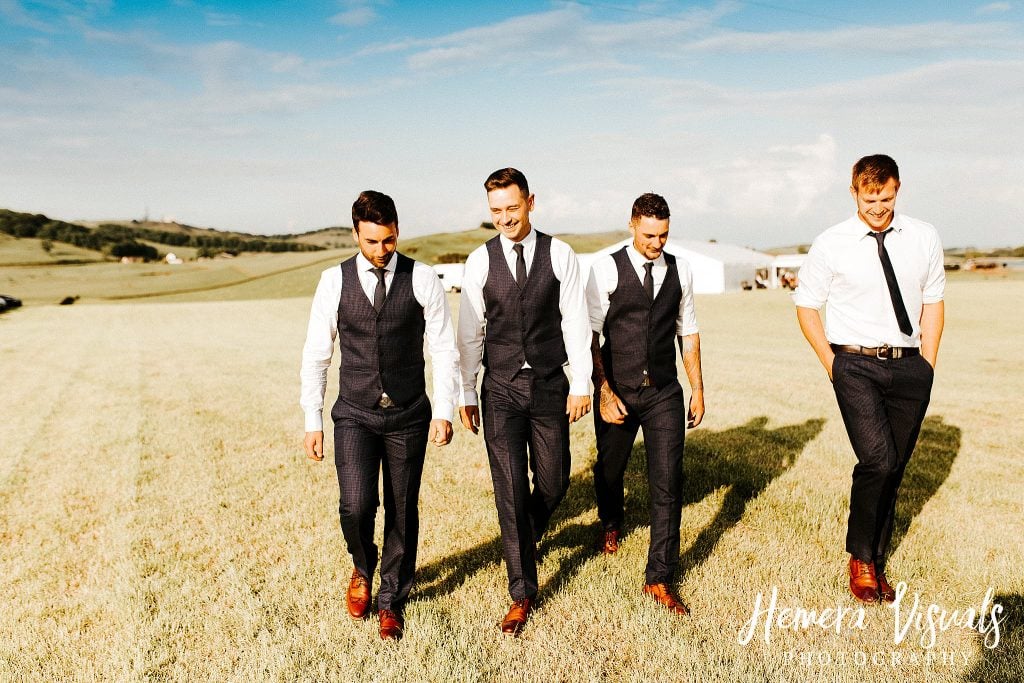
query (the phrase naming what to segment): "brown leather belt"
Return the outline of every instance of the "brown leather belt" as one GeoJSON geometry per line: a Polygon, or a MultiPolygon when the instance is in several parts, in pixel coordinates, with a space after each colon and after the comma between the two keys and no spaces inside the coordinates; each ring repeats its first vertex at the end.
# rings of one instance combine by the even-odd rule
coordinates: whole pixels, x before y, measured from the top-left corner
{"type": "Polygon", "coordinates": [[[915,356],[920,353],[920,349],[916,347],[891,347],[887,345],[876,347],[866,347],[855,345],[850,345],[830,344],[831,348],[836,352],[841,352],[868,356],[883,360],[896,359],[907,357],[915,356]]]}

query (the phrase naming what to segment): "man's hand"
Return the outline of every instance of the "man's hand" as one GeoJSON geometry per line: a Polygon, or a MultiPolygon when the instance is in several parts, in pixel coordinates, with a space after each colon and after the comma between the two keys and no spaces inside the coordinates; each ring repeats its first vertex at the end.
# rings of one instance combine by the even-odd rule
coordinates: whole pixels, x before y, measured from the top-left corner
{"type": "Polygon", "coordinates": [[[566,413],[569,417],[570,424],[583,417],[591,411],[591,399],[589,395],[571,395],[567,396],[566,413]]]}
{"type": "Polygon", "coordinates": [[[613,424],[622,424],[628,413],[625,405],[613,391],[606,381],[601,387],[599,393],[599,409],[601,417],[606,423],[613,424]]]}
{"type": "Polygon", "coordinates": [[[307,458],[316,461],[323,461],[323,431],[315,431],[313,432],[305,432],[304,447],[307,458]]]}
{"type": "Polygon", "coordinates": [[[476,405],[460,406],[460,415],[462,423],[465,428],[470,430],[476,435],[479,431],[480,422],[479,407],[476,405]]]}
{"type": "Polygon", "coordinates": [[[826,368],[829,379],[833,382],[833,370],[836,354],[832,353],[830,358],[828,358],[822,363],[827,363],[826,368]]]}
{"type": "Polygon", "coordinates": [[[705,411],[703,392],[703,388],[698,389],[692,389],[687,417],[687,424],[688,428],[693,428],[698,426],[702,421],[705,411]]]}
{"type": "Polygon", "coordinates": [[[447,445],[452,439],[453,435],[452,424],[448,420],[440,419],[431,419],[428,437],[428,441],[438,447],[447,445]]]}

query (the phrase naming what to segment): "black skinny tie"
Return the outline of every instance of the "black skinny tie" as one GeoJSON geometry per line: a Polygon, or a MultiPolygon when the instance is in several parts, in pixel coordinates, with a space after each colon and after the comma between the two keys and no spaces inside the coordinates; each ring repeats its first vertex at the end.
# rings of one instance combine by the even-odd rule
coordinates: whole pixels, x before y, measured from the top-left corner
{"type": "Polygon", "coordinates": [[[878,248],[878,255],[882,265],[893,307],[900,330],[905,336],[911,336],[913,330],[912,325],[899,289],[892,263],[884,244],[885,236],[891,232],[891,228],[881,232],[870,232],[869,234],[876,240],[878,248]]]}
{"type": "Polygon", "coordinates": [[[644,290],[648,297],[652,300],[654,299],[654,285],[652,271],[653,265],[652,261],[644,264],[645,273],[643,283],[644,290]]]}
{"type": "Polygon", "coordinates": [[[516,253],[516,282],[521,290],[525,285],[527,276],[524,254],[524,248],[522,244],[514,244],[513,249],[516,253]]]}
{"type": "Polygon", "coordinates": [[[381,268],[374,268],[373,271],[378,279],[374,292],[373,305],[374,309],[378,312],[380,311],[384,303],[386,295],[385,278],[386,269],[381,268]]]}

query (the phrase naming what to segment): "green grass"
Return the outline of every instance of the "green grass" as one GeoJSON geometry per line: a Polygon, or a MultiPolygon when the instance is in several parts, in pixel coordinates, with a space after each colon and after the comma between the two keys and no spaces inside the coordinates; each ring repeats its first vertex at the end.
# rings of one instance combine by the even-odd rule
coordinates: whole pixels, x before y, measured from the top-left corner
{"type": "MultiPolygon", "coordinates": [[[[1024,678],[1024,549],[1020,542],[1024,374],[1016,307],[1024,294],[1022,281],[950,281],[947,300],[947,326],[931,407],[898,510],[899,526],[889,572],[930,602],[956,610],[978,605],[988,586],[1008,611],[999,648],[986,651],[977,635],[957,629],[940,634],[935,652],[955,654],[954,663],[926,665],[914,637],[896,647],[890,609],[870,608],[864,631],[775,631],[770,644],[736,642],[757,595],[777,587],[783,606],[853,606],[845,587],[843,540],[853,457],[827,379],[797,329],[791,301],[784,292],[760,291],[698,298],[708,411],[704,425],[687,435],[679,591],[693,611],[680,620],[652,607],[639,596],[648,539],[643,447],[638,443],[627,477],[627,535],[616,557],[596,557],[588,550],[597,526],[589,470],[595,456],[591,420],[573,425],[573,484],[541,546],[542,604],[519,641],[501,638],[495,626],[509,604],[483,439],[458,428],[452,446],[428,451],[422,489],[418,580],[407,610],[407,636],[400,644],[381,644],[373,621],[353,624],[344,612],[344,590],[351,567],[337,523],[337,487],[330,444],[325,462],[312,464],[301,455],[302,415],[297,405],[299,357],[317,268],[310,267],[301,298],[242,301],[157,303],[152,299],[69,307],[29,306],[0,316],[0,416],[0,680],[117,680],[806,681],[1018,681],[1024,678]],[[901,654],[898,666],[804,666],[789,652],[901,654]]],[[[336,370],[332,370],[327,400],[337,395],[336,370]]]]}
{"type": "Polygon", "coordinates": [[[171,265],[161,262],[134,264],[107,262],[74,266],[48,266],[4,269],[0,274],[0,289],[22,299],[28,305],[53,304],[68,296],[80,296],[82,304],[109,301],[129,301],[154,298],[170,300],[185,299],[195,301],[276,298],[309,294],[315,287],[319,271],[351,254],[350,250],[335,251],[242,254],[233,259],[192,261],[179,265],[171,265]]]}
{"type": "Polygon", "coordinates": [[[21,266],[56,265],[60,263],[99,262],[104,260],[103,255],[98,252],[77,247],[73,245],[53,241],[51,250],[47,252],[42,246],[43,240],[31,238],[17,238],[0,232],[0,266],[21,266]]]}

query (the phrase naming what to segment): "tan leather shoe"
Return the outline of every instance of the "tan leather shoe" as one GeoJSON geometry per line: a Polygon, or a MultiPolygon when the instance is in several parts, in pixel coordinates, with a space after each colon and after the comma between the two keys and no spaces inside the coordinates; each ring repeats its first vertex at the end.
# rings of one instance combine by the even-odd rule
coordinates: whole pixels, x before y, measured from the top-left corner
{"type": "Polygon", "coordinates": [[[660,605],[681,616],[685,616],[689,614],[689,609],[680,601],[675,596],[667,584],[663,583],[658,583],[654,584],[645,584],[643,588],[643,594],[649,596],[660,605]]]}
{"type": "Polygon", "coordinates": [[[850,591],[857,600],[869,604],[878,602],[879,596],[879,586],[873,562],[866,562],[856,559],[851,555],[849,562],[850,586],[850,591]]]}
{"type": "Polygon", "coordinates": [[[399,640],[402,638],[404,625],[401,617],[396,613],[388,609],[381,609],[378,613],[380,625],[379,630],[380,636],[382,640],[399,640]]]}
{"type": "Polygon", "coordinates": [[[895,601],[896,597],[895,591],[889,583],[884,573],[884,569],[879,569],[876,565],[876,577],[878,585],[878,592],[880,601],[891,603],[895,601]]]}
{"type": "Polygon", "coordinates": [[[599,532],[596,544],[596,548],[599,553],[607,555],[615,554],[618,550],[619,546],[619,538],[620,532],[617,530],[603,530],[599,532]]]}
{"type": "Polygon", "coordinates": [[[503,633],[514,637],[519,635],[526,623],[533,607],[534,599],[526,598],[525,599],[514,601],[510,607],[507,614],[500,624],[500,628],[503,633]]]}
{"type": "Polygon", "coordinates": [[[370,584],[367,578],[361,575],[358,571],[354,569],[350,581],[346,596],[346,600],[348,612],[351,618],[359,620],[368,617],[370,606],[370,584]]]}

